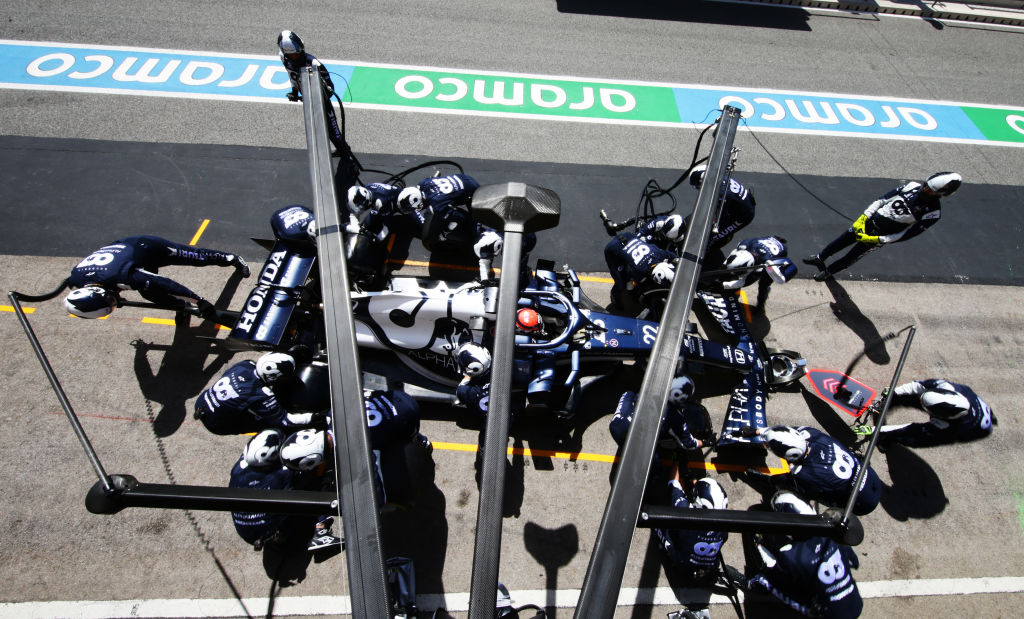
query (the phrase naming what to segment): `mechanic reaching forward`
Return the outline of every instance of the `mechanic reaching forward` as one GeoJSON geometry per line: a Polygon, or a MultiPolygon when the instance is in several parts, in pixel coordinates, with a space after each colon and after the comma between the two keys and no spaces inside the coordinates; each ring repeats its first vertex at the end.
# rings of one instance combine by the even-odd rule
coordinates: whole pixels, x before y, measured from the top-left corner
{"type": "Polygon", "coordinates": [[[730,275],[733,279],[722,281],[721,285],[724,290],[737,290],[757,282],[756,312],[763,314],[772,282],[785,283],[797,275],[797,268],[787,256],[786,240],[779,237],[769,236],[747,239],[741,242],[728,256],[724,265],[724,269],[735,269],[750,268],[751,270],[730,275]]]}
{"type": "Polygon", "coordinates": [[[82,318],[99,318],[110,314],[117,305],[119,290],[136,289],[145,299],[168,309],[183,310],[195,308],[205,319],[216,320],[216,314],[213,305],[191,290],[169,278],[157,274],[160,268],[173,265],[194,266],[233,266],[244,278],[250,275],[248,264],[238,255],[180,244],[159,237],[143,235],[120,239],[93,252],[72,269],[68,283],[74,290],[65,297],[64,304],[68,312],[82,318]]]}
{"type": "MultiPolygon", "coordinates": [[[[692,451],[701,449],[713,441],[709,415],[705,407],[697,402],[690,401],[696,389],[693,381],[688,376],[682,375],[674,378],[671,384],[667,402],[663,415],[659,445],[673,449],[692,451]]],[[[635,411],[637,396],[635,391],[626,391],[621,395],[609,425],[609,430],[613,438],[620,447],[624,444],[635,411]]]]}
{"type": "MultiPolygon", "coordinates": [[[[784,535],[756,535],[745,539],[745,545],[756,548],[758,566],[750,568],[756,573],[748,579],[730,567],[725,568],[730,580],[745,591],[771,595],[783,604],[804,616],[819,619],[853,619],[861,615],[863,601],[851,572],[859,566],[859,559],[851,548],[824,537],[799,537],[784,535]]],[[[806,501],[787,491],[781,491],[772,498],[771,505],[775,512],[815,515],[815,511],[806,501]]]]}
{"type": "MultiPolygon", "coordinates": [[[[655,529],[660,545],[673,566],[691,583],[710,584],[718,574],[718,562],[722,545],[728,540],[728,533],[723,531],[704,531],[697,529],[655,529]]],[[[677,461],[673,466],[672,478],[668,483],[668,503],[676,509],[728,509],[728,499],[725,491],[718,482],[708,476],[691,483],[689,479],[683,480],[677,461]]]]}
{"type": "Polygon", "coordinates": [[[899,405],[918,406],[931,416],[928,422],[886,425],[879,428],[879,444],[899,443],[910,447],[926,447],[972,441],[987,437],[991,434],[997,421],[989,405],[967,386],[950,382],[943,379],[926,379],[904,383],[895,389],[893,403],[899,405]]]}
{"type": "Polygon", "coordinates": [[[276,428],[292,430],[322,423],[323,415],[317,416],[312,413],[289,413],[278,400],[272,388],[273,384],[293,374],[296,366],[294,358],[284,353],[266,353],[255,361],[247,360],[234,365],[195,401],[194,418],[202,422],[209,431],[218,435],[242,434],[276,428]]]}
{"type": "Polygon", "coordinates": [[[850,228],[827,245],[820,253],[811,255],[803,259],[805,263],[817,267],[820,271],[813,277],[817,281],[823,281],[849,267],[866,254],[885,244],[906,241],[918,235],[939,221],[941,213],[940,198],[953,194],[962,184],[962,175],[952,172],[940,172],[931,176],[923,182],[912,181],[892,190],[871,203],[850,228]],[[826,260],[850,245],[854,245],[844,256],[826,266],[826,260]]]}
{"type": "Polygon", "coordinates": [[[336,157],[343,153],[348,154],[349,148],[344,139],[333,107],[330,100],[334,93],[334,86],[327,69],[319,60],[305,51],[304,43],[293,31],[284,30],[278,36],[277,43],[279,50],[279,57],[288,74],[291,85],[291,91],[286,95],[289,101],[296,102],[302,99],[300,73],[301,69],[311,66],[316,68],[323,87],[325,112],[327,117],[329,131],[328,135],[337,150],[336,157]]]}
{"type": "Polygon", "coordinates": [[[675,262],[678,257],[673,247],[685,237],[686,227],[682,217],[678,215],[658,217],[645,224],[635,233],[621,233],[609,241],[604,250],[605,259],[613,280],[611,295],[613,311],[637,314],[641,310],[637,289],[646,285],[658,288],[668,288],[675,276],[675,262]]]}
{"type": "MultiPolygon", "coordinates": [[[[782,475],[771,476],[771,481],[779,486],[791,488],[805,497],[837,507],[845,507],[862,464],[851,452],[824,432],[811,427],[774,426],[760,431],[765,443],[774,454],[786,460],[790,466],[790,471],[782,475]]],[[[866,515],[876,508],[881,498],[882,484],[877,474],[869,467],[853,507],[853,514],[866,515]]],[[[748,470],[751,475],[764,475],[748,470]]]]}
{"type": "MultiPolygon", "coordinates": [[[[479,261],[481,279],[489,279],[493,260],[502,253],[504,237],[496,231],[473,220],[471,210],[472,196],[481,185],[473,178],[465,173],[425,178],[415,186],[402,189],[397,197],[394,210],[395,216],[406,218],[413,230],[420,230],[414,236],[421,239],[424,247],[429,251],[464,251],[472,248],[479,261]]],[[[532,232],[522,234],[521,272],[527,271],[528,256],[536,244],[536,234],[532,232]]]]}
{"type": "MultiPolygon", "coordinates": [[[[736,232],[750,224],[754,220],[756,202],[754,196],[748,188],[729,176],[724,182],[725,195],[722,207],[715,228],[712,232],[708,244],[708,253],[720,249],[730,242],[736,232]]],[[[693,187],[699,189],[703,181],[707,168],[707,164],[700,164],[690,172],[689,181],[693,187]]]]}
{"type": "MultiPolygon", "coordinates": [[[[285,438],[279,429],[268,429],[260,432],[247,443],[242,455],[230,472],[229,488],[250,488],[284,490],[295,488],[297,472],[283,466],[279,456],[279,450],[285,438]]],[[[233,512],[232,517],[236,531],[241,538],[259,550],[268,544],[285,543],[292,534],[298,531],[304,533],[307,540],[317,517],[258,512],[233,512]]]]}

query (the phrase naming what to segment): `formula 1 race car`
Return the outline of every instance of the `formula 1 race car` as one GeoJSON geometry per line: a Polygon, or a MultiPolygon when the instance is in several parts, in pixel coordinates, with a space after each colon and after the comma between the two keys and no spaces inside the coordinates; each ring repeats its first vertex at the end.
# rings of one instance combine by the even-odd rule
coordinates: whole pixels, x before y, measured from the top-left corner
{"type": "MultiPolygon", "coordinates": [[[[583,293],[578,276],[570,267],[558,272],[550,261],[540,260],[528,281],[519,288],[518,310],[531,310],[539,320],[528,328],[516,325],[513,389],[525,397],[526,405],[571,417],[583,377],[604,375],[624,361],[644,363],[659,331],[659,321],[610,314],[583,293]]],[[[350,295],[355,323],[355,334],[363,369],[435,393],[452,395],[463,374],[456,361],[455,349],[468,341],[490,347],[495,323],[498,286],[493,282],[462,282],[391,276],[383,290],[353,290],[350,295]]],[[[308,362],[321,358],[326,348],[315,248],[310,244],[278,236],[227,341],[231,347],[286,351],[308,362]]],[[[682,351],[688,364],[731,369],[743,377],[732,397],[723,436],[742,426],[765,427],[764,406],[768,389],[788,384],[803,376],[804,361],[794,352],[770,349],[746,336],[728,345],[699,337],[693,324],[684,338],[682,351]]],[[[723,324],[744,323],[738,311],[726,311],[719,316],[723,324]]],[[[326,374],[326,367],[308,366],[303,380],[314,381],[313,375],[326,374]]],[[[731,307],[730,297],[720,298],[724,309],[731,307]]],[[[746,333],[745,324],[737,324],[733,331],[746,333]]]]}

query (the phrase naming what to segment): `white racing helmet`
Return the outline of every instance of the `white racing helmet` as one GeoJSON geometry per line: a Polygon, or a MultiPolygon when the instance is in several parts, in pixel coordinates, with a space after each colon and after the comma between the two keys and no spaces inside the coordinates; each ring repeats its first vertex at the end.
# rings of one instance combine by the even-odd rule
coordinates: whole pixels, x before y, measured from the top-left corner
{"type": "Polygon", "coordinates": [[[421,210],[424,206],[424,202],[422,193],[418,187],[405,187],[399,194],[397,200],[397,209],[400,213],[409,214],[421,210]]]}
{"type": "Polygon", "coordinates": [[[958,392],[948,382],[944,382],[935,388],[923,392],[920,396],[921,406],[930,414],[943,419],[954,419],[966,414],[970,408],[970,402],[964,395],[958,392]]]}
{"type": "Polygon", "coordinates": [[[684,219],[681,215],[676,214],[667,217],[658,229],[660,236],[670,242],[676,243],[680,241],[685,237],[686,229],[686,225],[684,219]]]}
{"type": "MultiPolygon", "coordinates": [[[[756,262],[756,258],[750,251],[743,249],[737,249],[732,251],[726,260],[724,266],[727,269],[735,269],[754,266],[756,262]]],[[[733,290],[741,288],[746,280],[747,273],[736,273],[732,275],[734,279],[722,282],[723,288],[727,290],[733,290]]]]}
{"type": "Polygon", "coordinates": [[[694,498],[694,506],[706,509],[717,509],[721,510],[728,509],[728,499],[725,491],[719,483],[713,479],[707,477],[696,481],[693,486],[694,498]]]}
{"type": "Polygon", "coordinates": [[[654,282],[659,285],[665,285],[669,284],[673,281],[675,273],[675,266],[668,262],[661,262],[656,264],[652,270],[651,276],[654,282]]]}
{"type": "Polygon", "coordinates": [[[490,369],[492,360],[490,352],[482,346],[474,342],[468,342],[460,346],[456,352],[456,358],[459,366],[463,374],[471,376],[478,376],[484,374],[490,369]]]}
{"type": "Polygon", "coordinates": [[[668,400],[672,405],[680,406],[686,403],[693,394],[695,390],[694,382],[686,375],[675,377],[671,384],[668,396],[668,400]]]}
{"type": "Polygon", "coordinates": [[[808,444],[806,440],[796,429],[785,426],[775,426],[764,431],[763,436],[768,448],[777,456],[783,458],[791,464],[798,463],[803,459],[808,449],[808,444]]]}
{"type": "Polygon", "coordinates": [[[810,504],[793,493],[789,491],[779,491],[771,498],[771,505],[774,511],[778,512],[808,515],[816,515],[817,513],[810,504]]]}
{"type": "Polygon", "coordinates": [[[326,432],[317,430],[306,429],[292,434],[285,439],[280,449],[280,460],[287,468],[298,471],[311,471],[322,463],[325,456],[326,432]]]}
{"type": "Polygon", "coordinates": [[[925,183],[929,189],[941,196],[945,197],[950,195],[958,189],[962,183],[962,178],[960,174],[952,172],[940,172],[929,177],[925,183]]]}
{"type": "Polygon", "coordinates": [[[283,433],[276,429],[266,429],[255,435],[247,444],[243,452],[244,460],[248,466],[256,468],[266,467],[280,462],[278,456],[284,437],[283,433]]]}
{"type": "Polygon", "coordinates": [[[353,186],[349,188],[347,195],[347,206],[350,212],[354,215],[359,215],[365,211],[371,209],[373,205],[373,196],[370,190],[365,187],[359,186],[353,186]]]}
{"type": "Polygon", "coordinates": [[[289,354],[273,352],[262,355],[256,362],[256,368],[255,373],[260,379],[269,384],[274,382],[287,375],[290,375],[295,371],[296,365],[294,358],[289,354]]]}
{"type": "Polygon", "coordinates": [[[109,315],[116,306],[116,296],[104,288],[99,286],[92,285],[73,290],[64,298],[64,307],[71,314],[80,318],[99,318],[109,315]]]}
{"type": "Polygon", "coordinates": [[[289,30],[284,30],[278,35],[277,43],[280,50],[285,56],[300,55],[305,53],[304,45],[301,39],[296,34],[289,30]]]}

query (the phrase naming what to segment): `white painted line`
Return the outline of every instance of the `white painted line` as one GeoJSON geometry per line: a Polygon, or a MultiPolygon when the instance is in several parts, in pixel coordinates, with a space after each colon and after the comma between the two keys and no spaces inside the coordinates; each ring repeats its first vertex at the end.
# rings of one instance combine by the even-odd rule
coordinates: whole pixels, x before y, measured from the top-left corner
{"type": "MultiPolygon", "coordinates": [[[[266,598],[247,598],[240,602],[235,599],[170,599],[107,601],[71,601],[0,603],[0,619],[117,619],[171,617],[192,618],[266,616],[269,602],[266,598]]],[[[1007,593],[1024,593],[1024,577],[981,577],[940,579],[857,582],[861,595],[864,599],[1007,593]]],[[[730,603],[728,598],[698,589],[673,589],[666,586],[651,589],[625,588],[620,590],[617,606],[651,605],[673,606],[691,602],[730,603]]],[[[273,600],[273,613],[280,616],[347,615],[351,613],[350,597],[346,596],[279,596],[273,600]]],[[[552,604],[560,609],[576,607],[580,593],[579,589],[554,590],[517,590],[510,593],[514,606],[532,604],[543,607],[552,604]]],[[[469,593],[417,595],[417,604],[424,609],[444,608],[453,612],[466,612],[469,605],[469,593]]]]}

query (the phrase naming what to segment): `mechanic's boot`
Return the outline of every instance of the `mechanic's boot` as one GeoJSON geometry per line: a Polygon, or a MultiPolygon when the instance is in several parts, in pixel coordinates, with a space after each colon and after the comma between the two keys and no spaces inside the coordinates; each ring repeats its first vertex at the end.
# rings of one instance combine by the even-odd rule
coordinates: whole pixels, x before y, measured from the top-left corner
{"type": "Polygon", "coordinates": [[[833,277],[832,273],[826,269],[819,272],[813,276],[813,279],[818,282],[823,282],[833,277]]]}
{"type": "Polygon", "coordinates": [[[824,261],[819,254],[812,254],[802,259],[802,261],[806,264],[817,267],[820,270],[826,270],[826,266],[824,261]]]}

